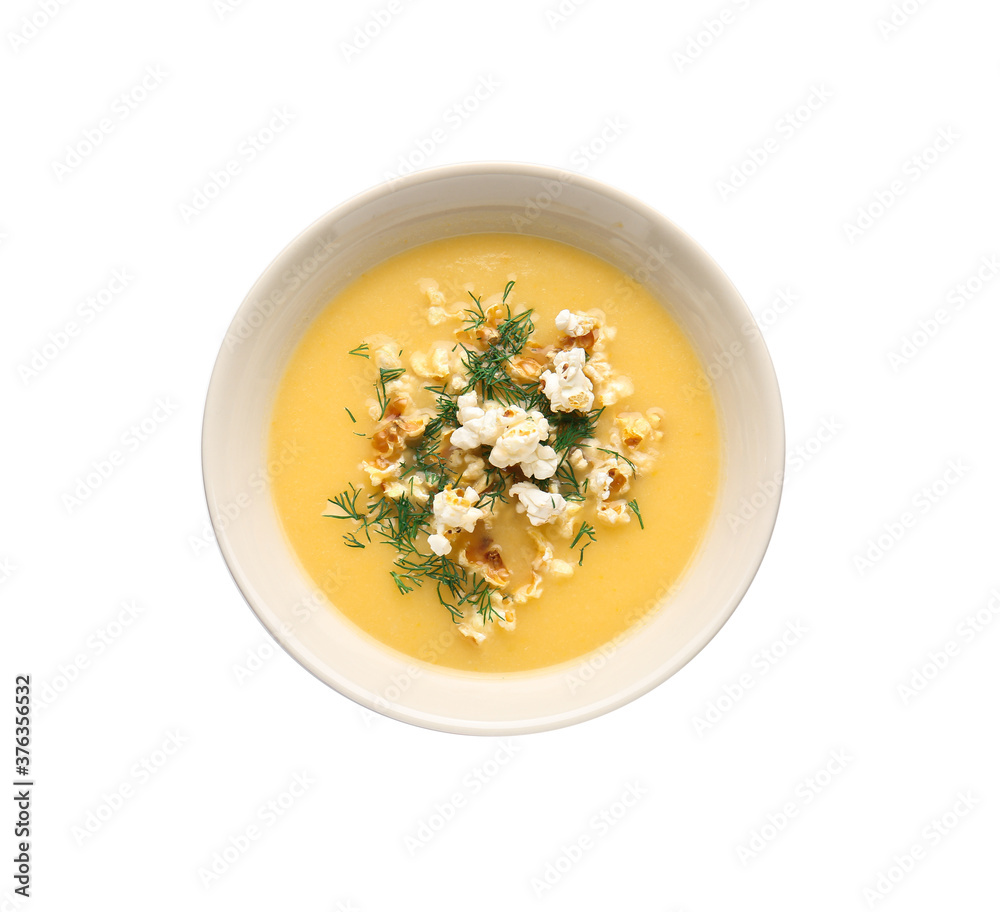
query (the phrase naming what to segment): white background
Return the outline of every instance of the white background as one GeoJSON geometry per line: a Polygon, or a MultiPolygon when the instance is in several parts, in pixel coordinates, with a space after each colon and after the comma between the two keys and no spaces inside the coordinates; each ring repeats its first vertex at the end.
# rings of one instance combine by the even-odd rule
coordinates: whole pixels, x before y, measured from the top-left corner
{"type": "MultiPolygon", "coordinates": [[[[13,675],[31,672],[34,684],[33,909],[484,909],[996,909],[1000,771],[996,725],[1000,612],[996,398],[999,277],[985,263],[1000,254],[997,5],[981,0],[882,2],[620,2],[475,4],[450,0],[346,3],[185,0],[170,4],[29,2],[11,0],[2,11],[3,158],[0,233],[3,311],[2,699],[13,708],[13,675]],[[481,159],[524,160],[582,171],[638,196],[688,230],[728,272],[763,326],[783,390],[789,446],[788,480],[774,539],[756,582],[729,624],[687,668],[637,703],[572,729],[504,741],[433,733],[365,714],[275,649],[233,585],[207,529],[199,462],[200,413],[213,360],[233,313],[257,275],[291,238],[328,208],[404,169],[481,159]],[[116,451],[118,463],[80,504],[66,498],[116,451]],[[253,158],[245,151],[278,109],[287,122],[253,158]],[[215,174],[233,160],[239,171],[214,195],[215,174]],[[89,304],[123,270],[128,286],[89,304]],[[236,851],[250,824],[260,837],[236,851]]],[[[3,801],[0,891],[11,902],[14,802],[3,801]]],[[[0,728],[3,779],[13,781],[13,725],[0,728]]]]}

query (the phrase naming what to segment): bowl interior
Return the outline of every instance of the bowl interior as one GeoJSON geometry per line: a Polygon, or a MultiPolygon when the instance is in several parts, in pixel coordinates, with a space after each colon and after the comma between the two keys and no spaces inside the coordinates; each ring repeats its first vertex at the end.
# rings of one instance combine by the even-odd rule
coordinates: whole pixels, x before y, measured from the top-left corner
{"type": "MultiPolygon", "coordinates": [[[[233,576],[253,610],[284,648],[319,678],[366,707],[409,722],[446,731],[503,734],[554,728],[597,715],[639,696],[674,673],[710,640],[737,606],[762,558],[776,518],[784,459],[784,430],[776,378],[765,345],[742,298],[716,264],[676,226],[635,200],[581,176],[529,165],[470,165],[419,173],[360,195],[314,223],[275,259],[251,290],[226,334],[210,383],[203,431],[203,464],[207,501],[219,544],[233,576]],[[649,288],[684,329],[701,358],[713,390],[722,431],[723,471],[714,517],[701,548],[674,592],[662,592],[661,607],[619,640],[571,664],[513,675],[471,674],[422,664],[376,642],[335,611],[302,571],[284,538],[267,489],[266,436],[274,394],[288,359],[309,323],[343,287],[365,270],[405,248],[449,236],[484,232],[517,232],[560,240],[602,257],[649,288]]],[[[637,617],[650,606],[636,606],[637,617]]]]}

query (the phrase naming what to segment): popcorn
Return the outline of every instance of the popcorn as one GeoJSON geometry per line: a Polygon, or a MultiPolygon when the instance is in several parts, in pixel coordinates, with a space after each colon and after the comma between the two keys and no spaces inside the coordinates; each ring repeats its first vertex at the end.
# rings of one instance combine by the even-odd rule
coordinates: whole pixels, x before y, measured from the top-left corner
{"type": "Polygon", "coordinates": [[[477,611],[473,610],[467,612],[463,619],[457,626],[458,631],[464,636],[472,639],[478,644],[484,642],[486,638],[485,623],[483,617],[477,611]]]}
{"type": "Polygon", "coordinates": [[[613,493],[623,493],[629,489],[633,472],[628,463],[620,460],[610,454],[595,465],[589,476],[589,490],[601,501],[607,501],[613,493]]]}
{"type": "Polygon", "coordinates": [[[604,352],[594,352],[587,361],[583,369],[586,375],[593,381],[596,404],[601,407],[612,405],[634,393],[634,386],[630,378],[624,375],[616,375],[604,352]]]}
{"type": "Polygon", "coordinates": [[[605,501],[597,507],[597,518],[605,523],[609,525],[626,524],[631,521],[628,505],[624,500],[605,501]]]}
{"type": "Polygon", "coordinates": [[[510,581],[510,572],[504,563],[502,555],[502,547],[487,536],[478,535],[468,542],[458,556],[458,563],[463,567],[473,571],[484,578],[488,584],[496,589],[502,589],[510,581]]]}
{"type": "Polygon", "coordinates": [[[451,540],[446,533],[455,533],[461,530],[471,532],[479,520],[485,515],[484,511],[472,505],[478,501],[478,495],[472,487],[467,487],[464,493],[449,488],[440,492],[435,496],[433,504],[434,520],[434,533],[428,537],[428,545],[436,555],[445,555],[451,552],[452,546],[451,540]]]}
{"type": "Polygon", "coordinates": [[[422,292],[427,296],[429,303],[432,307],[444,307],[446,300],[445,295],[441,292],[437,281],[429,278],[423,278],[417,283],[422,292]]]}
{"type": "Polygon", "coordinates": [[[518,464],[526,475],[540,479],[549,478],[554,474],[558,465],[558,456],[552,448],[540,442],[549,436],[548,422],[538,410],[527,411],[515,406],[503,406],[487,402],[484,408],[479,407],[476,392],[459,395],[457,416],[461,426],[451,433],[450,444],[463,449],[472,449],[479,446],[490,446],[489,462],[497,468],[508,468],[518,464]]]}
{"type": "Polygon", "coordinates": [[[597,397],[598,404],[603,407],[613,405],[620,401],[629,397],[634,393],[634,385],[629,377],[622,375],[611,379],[604,385],[597,397]]]}
{"type": "Polygon", "coordinates": [[[375,366],[379,369],[393,369],[401,367],[402,363],[399,356],[399,348],[396,341],[392,340],[377,347],[372,354],[375,366]]]}
{"type": "Polygon", "coordinates": [[[496,441],[490,453],[489,460],[492,465],[503,468],[519,465],[522,471],[530,477],[545,479],[553,476],[558,466],[559,458],[554,449],[540,443],[549,436],[548,422],[540,413],[533,410],[525,415],[522,410],[518,409],[524,416],[506,428],[496,441]]]}
{"type": "Polygon", "coordinates": [[[414,372],[420,377],[426,379],[447,379],[450,375],[449,352],[447,348],[439,345],[431,349],[429,353],[416,352],[411,357],[411,364],[414,372]]]}
{"type": "Polygon", "coordinates": [[[522,355],[516,355],[510,359],[509,365],[509,369],[511,376],[519,380],[531,382],[538,380],[542,371],[542,364],[533,358],[522,355]]]}
{"type": "Polygon", "coordinates": [[[637,449],[646,438],[652,435],[653,429],[649,421],[640,412],[623,412],[616,416],[615,422],[619,429],[622,442],[630,449],[637,449]]]}
{"type": "Polygon", "coordinates": [[[559,493],[550,493],[542,491],[534,485],[526,482],[521,482],[510,487],[510,493],[518,497],[519,503],[517,508],[520,513],[526,513],[530,522],[534,527],[561,519],[566,514],[567,502],[559,493]]]}
{"type": "Polygon", "coordinates": [[[385,496],[390,499],[397,500],[406,493],[406,488],[400,481],[393,479],[382,484],[382,489],[385,496]]]}
{"type": "Polygon", "coordinates": [[[599,325],[597,320],[592,316],[582,312],[571,311],[564,309],[558,313],[555,319],[555,326],[567,335],[573,337],[583,337],[594,331],[599,325]]]}
{"type": "Polygon", "coordinates": [[[405,462],[402,458],[390,462],[380,456],[374,461],[362,461],[361,468],[368,474],[371,484],[376,487],[380,486],[384,483],[400,477],[405,462]]]}
{"type": "Polygon", "coordinates": [[[542,391],[549,400],[554,411],[566,412],[575,411],[589,411],[594,405],[593,383],[583,370],[586,360],[586,354],[581,348],[573,348],[557,352],[553,357],[554,370],[548,370],[541,374],[542,391]]]}
{"type": "Polygon", "coordinates": [[[472,391],[459,396],[457,402],[457,418],[461,426],[465,425],[477,419],[481,419],[484,415],[484,410],[478,407],[478,397],[475,391],[472,391]]]}
{"type": "Polygon", "coordinates": [[[532,562],[531,580],[518,588],[512,595],[514,604],[524,604],[527,600],[540,598],[543,592],[542,588],[543,574],[547,573],[558,578],[566,578],[574,574],[575,567],[567,561],[554,558],[554,549],[551,543],[539,532],[529,528],[528,532],[536,547],[536,554],[532,562]]]}

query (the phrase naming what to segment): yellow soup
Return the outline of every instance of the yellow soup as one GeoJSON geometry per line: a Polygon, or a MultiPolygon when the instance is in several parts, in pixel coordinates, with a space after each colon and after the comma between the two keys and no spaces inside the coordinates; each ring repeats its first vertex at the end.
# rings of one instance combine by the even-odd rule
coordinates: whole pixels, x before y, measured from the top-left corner
{"type": "MultiPolygon", "coordinates": [[[[535,237],[502,234],[460,236],[413,248],[370,269],[336,297],[307,329],[277,390],[269,439],[274,504],[291,546],[304,569],[336,609],[373,638],[409,656],[449,667],[486,672],[510,672],[540,668],[574,659],[618,637],[643,616],[682,575],[697,549],[710,519],[720,473],[720,441],[713,400],[699,360],[678,325],[643,287],[603,260],[568,245],[535,237]],[[435,386],[455,397],[460,390],[463,352],[491,344],[464,309],[483,312],[501,327],[529,309],[535,372],[576,358],[591,376],[603,361],[616,371],[607,382],[577,380],[594,389],[586,403],[594,420],[590,440],[573,459],[579,479],[598,478],[596,464],[617,466],[627,477],[623,493],[598,495],[586,481],[576,496],[556,477],[531,476],[527,461],[514,466],[512,478],[534,493],[558,490],[562,515],[536,528],[514,496],[492,501],[491,531],[441,527],[440,541],[452,558],[495,543],[517,598],[492,596],[513,623],[462,629],[429,579],[420,584],[391,576],[398,550],[370,530],[330,508],[329,499],[353,488],[361,491],[353,506],[363,511],[387,490],[361,464],[371,465],[377,432],[393,416],[395,389],[406,383],[411,407],[432,416],[436,397],[424,387],[435,386]],[[527,599],[541,533],[551,545],[544,583],[527,599]],[[401,364],[384,385],[382,401],[377,393],[379,364],[401,364]],[[446,345],[436,372],[428,354],[446,345]],[[643,430],[632,437],[630,420],[643,430]]],[[[480,468],[465,474],[452,494],[461,495],[468,478],[491,470],[492,450],[441,450],[480,468]]],[[[430,526],[414,541],[419,553],[435,560],[428,546],[430,526]]],[[[555,429],[573,413],[551,410],[548,421],[555,429]]],[[[557,441],[554,428],[536,452],[557,441]]],[[[472,404],[491,408],[484,393],[472,404]]],[[[427,508],[440,503],[432,490],[427,508]]],[[[419,436],[398,447],[419,445],[419,436]]]]}

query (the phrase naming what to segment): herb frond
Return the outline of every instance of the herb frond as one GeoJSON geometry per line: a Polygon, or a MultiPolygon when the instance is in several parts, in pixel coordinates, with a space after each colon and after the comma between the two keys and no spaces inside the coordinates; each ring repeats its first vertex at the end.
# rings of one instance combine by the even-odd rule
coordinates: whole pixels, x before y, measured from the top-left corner
{"type": "MultiPolygon", "coordinates": [[[[561,492],[566,500],[581,501],[585,500],[585,489],[576,476],[573,468],[565,458],[560,463],[552,479],[566,489],[561,492]]],[[[585,478],[584,485],[588,482],[585,478]]]]}
{"type": "Polygon", "coordinates": [[[406,580],[402,577],[395,571],[390,571],[392,577],[401,594],[405,594],[413,591],[413,586],[409,585],[406,580]]]}
{"type": "Polygon", "coordinates": [[[636,464],[616,450],[600,447],[596,447],[597,450],[604,452],[628,464],[634,473],[636,472],[636,464]]]}
{"type": "Polygon", "coordinates": [[[427,424],[424,434],[424,439],[436,438],[445,427],[458,427],[459,423],[457,415],[458,409],[457,399],[452,397],[447,391],[446,386],[440,385],[438,386],[424,386],[425,390],[432,393],[435,397],[436,416],[427,424]]]}
{"type": "Polygon", "coordinates": [[[497,501],[505,504],[510,500],[506,495],[508,475],[487,461],[485,464],[484,475],[486,486],[479,496],[480,500],[487,501],[492,509],[497,501]]]}
{"type": "Polygon", "coordinates": [[[389,395],[386,388],[388,384],[402,377],[405,373],[405,367],[400,367],[396,368],[379,368],[379,377],[376,383],[376,396],[380,409],[379,420],[383,419],[389,403],[389,395]]]}
{"type": "Polygon", "coordinates": [[[428,510],[404,495],[394,499],[381,498],[374,517],[369,519],[367,525],[381,537],[384,543],[389,544],[402,554],[417,552],[415,537],[428,526],[430,515],[428,510]]]}
{"type": "Polygon", "coordinates": [[[353,355],[368,359],[369,359],[369,351],[370,351],[368,343],[362,343],[354,349],[349,351],[348,355],[353,355]]]}
{"type": "Polygon", "coordinates": [[[430,499],[441,490],[443,490],[449,479],[449,469],[439,449],[439,441],[436,433],[425,432],[424,436],[417,445],[411,447],[410,452],[413,458],[411,463],[404,468],[401,474],[401,478],[410,480],[411,487],[416,480],[415,476],[422,475],[429,489],[430,499]]]}
{"type": "Polygon", "coordinates": [[[402,556],[396,560],[395,565],[401,572],[397,574],[394,570],[394,580],[398,576],[408,586],[412,585],[420,586],[425,578],[435,582],[437,596],[441,605],[449,610],[455,623],[461,622],[463,615],[458,606],[464,597],[467,578],[466,570],[446,556],[433,554],[429,555],[402,556]]]}
{"type": "MultiPolygon", "coordinates": [[[[523,405],[533,398],[537,390],[537,384],[523,385],[513,379],[507,369],[510,359],[522,352],[534,329],[532,310],[528,309],[516,315],[511,312],[509,305],[505,305],[508,316],[496,326],[497,338],[483,351],[463,346],[465,353],[463,363],[470,378],[463,392],[468,392],[478,388],[484,399],[493,399],[508,405],[523,405]]],[[[465,311],[474,315],[474,311],[465,311]]]]}
{"type": "Polygon", "coordinates": [[[520,384],[522,399],[522,407],[527,411],[535,410],[540,411],[549,422],[551,427],[553,413],[548,399],[544,394],[542,384],[537,380],[520,384]]]}
{"type": "Polygon", "coordinates": [[[463,329],[468,332],[473,332],[481,328],[485,325],[487,318],[481,304],[481,297],[477,298],[470,290],[469,295],[474,303],[474,308],[467,308],[462,311],[467,315],[463,322],[463,329]]]}
{"type": "Polygon", "coordinates": [[[555,432],[554,440],[550,435],[551,445],[558,453],[580,444],[585,440],[593,437],[605,407],[600,407],[585,413],[581,412],[554,413],[552,417],[548,419],[555,432]]]}
{"type": "Polygon", "coordinates": [[[573,540],[570,547],[574,549],[579,541],[585,537],[588,539],[579,550],[580,555],[579,562],[579,566],[583,566],[584,553],[587,547],[596,541],[596,530],[592,525],[585,521],[582,525],[579,531],[573,540]]]}
{"type": "Polygon", "coordinates": [[[503,615],[496,611],[492,599],[493,589],[485,578],[480,577],[461,599],[458,605],[467,604],[474,605],[476,610],[483,618],[484,623],[494,619],[503,620],[503,615]]]}
{"type": "Polygon", "coordinates": [[[362,492],[360,488],[356,488],[351,482],[348,490],[328,500],[328,507],[323,515],[331,518],[344,519],[352,519],[361,522],[363,518],[358,506],[357,501],[362,492]],[[331,511],[337,509],[341,510],[339,514],[331,511]]]}
{"type": "Polygon", "coordinates": [[[628,502],[627,506],[634,512],[639,522],[641,530],[644,530],[644,522],[639,507],[637,499],[628,502]]]}

